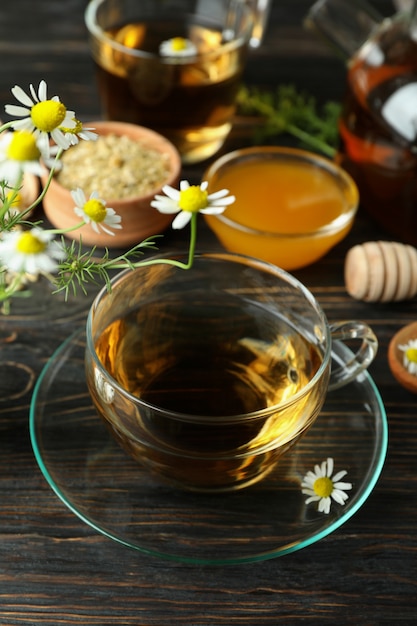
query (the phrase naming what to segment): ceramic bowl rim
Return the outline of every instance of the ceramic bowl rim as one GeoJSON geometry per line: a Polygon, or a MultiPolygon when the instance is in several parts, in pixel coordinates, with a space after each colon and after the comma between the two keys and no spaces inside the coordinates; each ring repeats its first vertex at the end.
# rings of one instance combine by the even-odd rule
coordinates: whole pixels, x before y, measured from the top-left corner
{"type": "MultiPolygon", "coordinates": [[[[172,184],[179,180],[182,166],[181,157],[176,147],[163,135],[149,128],[136,124],[125,122],[105,120],[94,120],[87,122],[83,122],[83,127],[97,133],[100,136],[105,136],[110,134],[114,134],[121,137],[126,136],[132,138],[132,131],[136,134],[134,141],[138,140],[142,137],[144,140],[149,139],[149,143],[148,147],[153,150],[163,153],[163,151],[154,146],[154,141],[165,145],[169,154],[170,170],[165,180],[154,187],[150,191],[145,194],[132,195],[124,198],[110,197],[105,198],[107,206],[115,204],[121,207],[126,206],[139,201],[143,202],[152,200],[156,193],[160,192],[163,186],[172,184]]],[[[64,191],[70,194],[71,190],[63,185],[57,178],[58,170],[52,178],[51,184],[56,185],[64,191]]],[[[46,177],[50,170],[47,168],[46,177]]]]}

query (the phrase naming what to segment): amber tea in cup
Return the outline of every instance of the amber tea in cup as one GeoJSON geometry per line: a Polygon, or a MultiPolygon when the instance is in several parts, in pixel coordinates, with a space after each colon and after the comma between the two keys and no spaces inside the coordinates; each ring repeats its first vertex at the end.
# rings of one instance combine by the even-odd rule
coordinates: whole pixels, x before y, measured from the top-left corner
{"type": "Polygon", "coordinates": [[[247,51],[258,14],[255,10],[256,2],[211,0],[176,0],[168,3],[161,0],[130,2],[126,0],[92,0],[86,9],[86,23],[89,31],[92,56],[96,65],[99,89],[105,115],[108,119],[134,123],[151,128],[162,134],[175,144],[185,162],[195,162],[209,157],[219,149],[230,131],[235,107],[235,101],[245,64],[247,51]]]}
{"type": "Polygon", "coordinates": [[[88,386],[96,408],[115,438],[134,459],[174,486],[199,491],[232,491],[252,484],[269,473],[282,455],[290,449],[316,419],[326,396],[330,374],[332,336],[345,339],[354,336],[362,338],[361,348],[351,361],[335,368],[331,375],[331,387],[340,386],[350,380],[369,364],[375,354],[376,338],[365,324],[350,321],[330,328],[320,307],[308,290],[294,278],[272,265],[237,255],[219,253],[197,255],[192,270],[184,270],[160,263],[166,256],[156,257],[157,263],[122,273],[114,279],[111,292],[104,290],[98,295],[90,310],[87,327],[86,369],[88,386]]]}

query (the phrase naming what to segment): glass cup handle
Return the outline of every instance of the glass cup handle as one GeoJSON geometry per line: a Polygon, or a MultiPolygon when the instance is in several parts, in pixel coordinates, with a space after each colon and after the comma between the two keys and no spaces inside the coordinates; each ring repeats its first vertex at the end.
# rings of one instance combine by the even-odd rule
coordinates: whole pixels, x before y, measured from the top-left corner
{"type": "Polygon", "coordinates": [[[249,4],[252,6],[255,15],[254,24],[250,41],[250,47],[255,48],[259,47],[261,45],[264,34],[266,27],[268,18],[271,5],[271,0],[249,0],[249,4]]]}
{"type": "Polygon", "coordinates": [[[305,27],[323,39],[347,60],[359,49],[382,22],[384,18],[365,0],[317,0],[310,8],[304,20],[305,27]]]}
{"type": "Polygon", "coordinates": [[[353,340],[361,340],[361,344],[355,353],[347,353],[351,356],[344,362],[336,366],[332,365],[328,390],[335,390],[345,385],[353,380],[370,365],[376,355],[378,347],[378,341],[373,331],[366,323],[359,321],[341,321],[341,322],[330,324],[330,328],[332,341],[350,342],[353,340]]]}

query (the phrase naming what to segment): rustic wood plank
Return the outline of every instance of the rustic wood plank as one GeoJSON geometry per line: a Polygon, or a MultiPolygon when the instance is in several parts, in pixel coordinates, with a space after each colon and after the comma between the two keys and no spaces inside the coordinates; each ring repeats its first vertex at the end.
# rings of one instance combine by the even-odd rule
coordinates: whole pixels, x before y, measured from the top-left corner
{"type": "MultiPolygon", "coordinates": [[[[376,489],[356,515],[332,535],[302,551],[261,563],[226,567],[179,564],[143,555],[117,544],[95,532],[67,509],[49,488],[36,463],[29,440],[28,413],[34,381],[58,344],[84,321],[90,298],[64,306],[40,289],[34,299],[0,322],[0,624],[4,626],[122,626],[161,626],[172,624],[243,626],[287,624],[353,625],[412,624],[417,616],[416,556],[417,498],[417,442],[416,397],[398,386],[389,371],[386,352],[391,337],[401,326],[417,319],[417,301],[377,306],[351,300],[343,286],[343,259],[350,246],[363,241],[386,237],[361,211],[349,237],[320,262],[295,273],[316,295],[330,319],[359,318],[372,324],[380,340],[380,351],[370,370],[383,398],[389,419],[389,448],[386,463],[376,489]]],[[[0,106],[11,102],[10,89],[15,83],[25,86],[43,79],[86,120],[101,115],[82,15],[87,0],[39,0],[35,6],[28,0],[0,3],[0,106]]],[[[340,97],[343,91],[344,65],[302,29],[301,20],[311,2],[307,0],[274,0],[267,42],[249,61],[246,77],[251,82],[271,86],[292,81],[323,99],[340,97]]],[[[163,246],[182,247],[184,233],[167,233],[163,246]]],[[[202,227],[201,242],[208,247],[217,246],[212,234],[202,227]]],[[[195,166],[184,173],[192,179],[201,177],[201,168],[195,166]]],[[[391,2],[373,2],[389,15],[391,2]]]]}

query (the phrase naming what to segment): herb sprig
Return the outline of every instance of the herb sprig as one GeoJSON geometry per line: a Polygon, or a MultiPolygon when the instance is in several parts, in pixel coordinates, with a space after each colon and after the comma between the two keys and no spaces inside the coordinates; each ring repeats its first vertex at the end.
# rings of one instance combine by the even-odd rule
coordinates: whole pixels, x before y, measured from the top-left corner
{"type": "Polygon", "coordinates": [[[256,143],[260,143],[268,137],[280,134],[287,133],[300,141],[304,146],[320,152],[331,158],[335,156],[337,150],[338,134],[338,120],[341,108],[340,104],[329,100],[320,109],[314,97],[309,94],[298,91],[294,85],[281,85],[273,92],[263,90],[257,87],[242,87],[238,97],[238,113],[245,115],[252,115],[259,116],[263,123],[256,127],[253,138],[256,143]]]}

